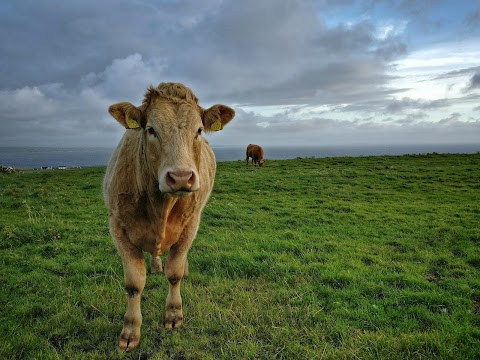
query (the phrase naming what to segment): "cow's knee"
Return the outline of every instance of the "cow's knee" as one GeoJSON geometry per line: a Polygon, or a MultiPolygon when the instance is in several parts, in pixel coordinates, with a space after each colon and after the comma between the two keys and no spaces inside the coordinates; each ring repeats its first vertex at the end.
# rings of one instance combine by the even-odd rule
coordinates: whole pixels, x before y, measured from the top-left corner
{"type": "Polygon", "coordinates": [[[133,298],[137,296],[142,290],[135,286],[130,285],[126,285],[125,287],[127,295],[130,297],[128,298],[133,298]]]}
{"type": "Polygon", "coordinates": [[[182,280],[182,276],[181,276],[178,274],[173,274],[167,277],[169,282],[172,286],[177,284],[182,280]]]}

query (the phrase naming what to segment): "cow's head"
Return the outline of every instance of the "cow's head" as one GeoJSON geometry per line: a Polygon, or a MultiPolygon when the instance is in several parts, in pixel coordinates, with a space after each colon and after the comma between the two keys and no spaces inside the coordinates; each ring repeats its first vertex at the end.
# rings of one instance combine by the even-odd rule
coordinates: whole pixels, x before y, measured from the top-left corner
{"type": "Polygon", "coordinates": [[[265,159],[261,159],[259,162],[259,166],[262,167],[264,165],[265,161],[265,159]]]}
{"type": "Polygon", "coordinates": [[[145,95],[142,106],[137,107],[129,103],[123,102],[110,106],[109,111],[112,116],[127,129],[141,132],[140,140],[144,142],[145,157],[149,171],[156,177],[161,192],[177,196],[190,194],[200,188],[199,170],[202,146],[209,143],[203,138],[203,132],[217,131],[222,129],[235,115],[234,109],[223,105],[215,105],[206,110],[198,105],[198,100],[190,89],[179,83],[162,83],[156,88],[150,87],[145,95]]]}

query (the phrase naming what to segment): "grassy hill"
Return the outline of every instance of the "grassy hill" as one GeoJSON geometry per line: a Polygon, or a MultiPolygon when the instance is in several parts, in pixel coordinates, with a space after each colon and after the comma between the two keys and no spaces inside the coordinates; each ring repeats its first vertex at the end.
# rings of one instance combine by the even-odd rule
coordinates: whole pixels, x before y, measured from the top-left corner
{"type": "Polygon", "coordinates": [[[243,161],[219,163],[214,191],[204,213],[201,228],[190,253],[190,276],[182,282],[185,324],[178,332],[166,333],[162,326],[167,283],[163,275],[148,277],[142,304],[143,320],[141,344],[132,353],[124,354],[117,350],[117,337],[121,331],[126,302],[121,263],[108,233],[108,213],[102,201],[100,186],[104,168],[0,174],[0,332],[2,339],[0,358],[35,359],[429,359],[480,359],[480,155],[434,155],[309,159],[268,161],[264,168],[247,167],[243,161]]]}

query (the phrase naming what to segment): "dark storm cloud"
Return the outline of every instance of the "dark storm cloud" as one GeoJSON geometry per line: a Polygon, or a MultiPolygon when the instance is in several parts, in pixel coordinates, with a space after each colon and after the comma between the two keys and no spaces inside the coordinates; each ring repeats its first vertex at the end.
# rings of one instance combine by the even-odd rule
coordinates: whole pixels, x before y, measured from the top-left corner
{"type": "Polygon", "coordinates": [[[390,78],[386,73],[385,60],[404,52],[405,46],[397,39],[380,40],[375,37],[373,25],[366,22],[351,26],[343,25],[329,28],[319,20],[314,8],[307,3],[293,2],[274,13],[267,13],[261,8],[263,3],[255,1],[247,7],[248,14],[237,5],[244,3],[234,2],[235,6],[225,12],[233,12],[241,15],[230,23],[218,22],[210,32],[228,38],[227,51],[220,53],[207,73],[195,69],[208,78],[215,78],[215,74],[224,73],[235,85],[224,93],[225,97],[241,104],[262,105],[338,102],[351,101],[352,97],[383,97],[387,95],[386,90],[383,86],[390,78]],[[274,21],[266,23],[265,14],[274,21]],[[225,65],[229,70],[224,71],[225,65]]]}
{"type": "Polygon", "coordinates": [[[407,97],[398,100],[394,99],[384,99],[360,102],[342,107],[337,110],[344,112],[373,112],[381,114],[392,114],[390,115],[401,114],[414,110],[432,110],[450,107],[453,101],[449,99],[430,100],[414,99],[407,97]]]}
{"type": "Polygon", "coordinates": [[[476,73],[480,73],[480,66],[476,66],[478,67],[472,67],[448,72],[439,76],[435,77],[435,80],[446,79],[452,78],[456,78],[460,76],[468,75],[472,76],[471,75],[476,73]]]}
{"type": "Polygon", "coordinates": [[[114,59],[123,58],[135,53],[139,53],[148,58],[154,56],[168,56],[172,45],[175,41],[171,34],[184,31],[196,21],[197,13],[207,12],[219,1],[185,1],[174,3],[167,1],[148,1],[142,2],[123,0],[116,1],[110,0],[101,1],[89,0],[78,2],[68,2],[27,0],[4,2],[0,6],[0,31],[3,35],[1,40],[0,73],[3,88],[19,88],[27,85],[60,82],[68,86],[74,86],[86,73],[103,71],[114,59]]]}
{"type": "Polygon", "coordinates": [[[347,72],[352,76],[350,83],[357,84],[356,74],[346,60],[355,61],[361,56],[361,62],[382,68],[382,62],[374,55],[383,54],[381,58],[390,58],[403,49],[398,39],[388,41],[375,39],[373,25],[366,22],[350,27],[342,25],[329,30],[317,15],[318,6],[315,2],[277,1],[227,1],[133,2],[125,1],[92,1],[67,3],[27,1],[10,4],[0,16],[0,32],[10,35],[2,40],[1,73],[3,87],[13,89],[50,83],[60,83],[72,89],[89,73],[97,74],[103,72],[116,59],[124,59],[135,53],[140,54],[144,61],[163,61],[164,68],[156,74],[160,82],[162,77],[191,82],[209,98],[218,96],[216,92],[207,89],[219,90],[227,96],[234,97],[240,93],[250,101],[261,102],[262,96],[256,90],[265,91],[268,100],[269,89],[285,87],[290,82],[296,82],[296,87],[288,89],[293,101],[321,87],[322,83],[334,83],[336,77],[347,72]],[[308,79],[299,87],[295,78],[308,79]],[[345,69],[337,60],[342,59],[345,69]],[[311,80],[311,74],[318,76],[311,80]]]}
{"type": "Polygon", "coordinates": [[[258,85],[253,95],[251,89],[229,94],[226,96],[237,103],[248,105],[312,104],[337,103],[344,103],[354,100],[384,97],[390,92],[382,87],[389,78],[383,71],[383,64],[379,61],[368,59],[360,59],[355,62],[345,62],[340,60],[335,63],[330,63],[318,68],[304,69],[298,75],[287,78],[282,82],[274,85],[268,84],[258,85]]]}
{"type": "Polygon", "coordinates": [[[445,108],[451,105],[450,101],[447,99],[442,99],[429,101],[416,99],[407,98],[403,98],[400,100],[393,100],[386,102],[386,106],[384,110],[385,113],[395,114],[396,113],[403,113],[403,112],[415,109],[422,110],[429,110],[436,109],[445,108]]]}

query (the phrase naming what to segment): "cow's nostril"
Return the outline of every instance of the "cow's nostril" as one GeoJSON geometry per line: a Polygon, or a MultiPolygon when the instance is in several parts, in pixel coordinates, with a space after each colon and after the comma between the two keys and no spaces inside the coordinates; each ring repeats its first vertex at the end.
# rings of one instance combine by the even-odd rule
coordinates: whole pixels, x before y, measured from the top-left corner
{"type": "Polygon", "coordinates": [[[194,184],[195,180],[195,175],[193,171],[192,170],[190,178],[188,179],[187,183],[189,186],[190,187],[194,184]]]}
{"type": "Polygon", "coordinates": [[[174,177],[171,176],[170,172],[167,172],[166,177],[165,177],[167,185],[171,188],[174,186],[175,186],[176,181],[175,181],[174,177]]]}

